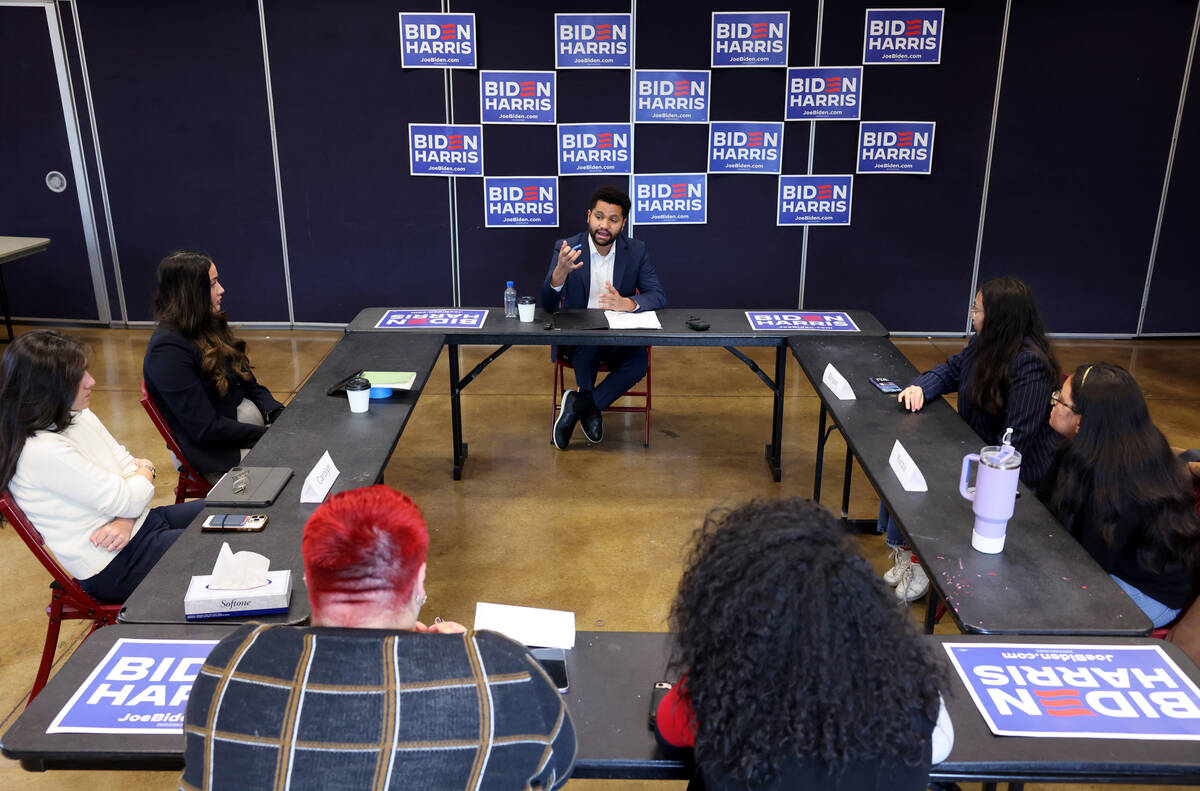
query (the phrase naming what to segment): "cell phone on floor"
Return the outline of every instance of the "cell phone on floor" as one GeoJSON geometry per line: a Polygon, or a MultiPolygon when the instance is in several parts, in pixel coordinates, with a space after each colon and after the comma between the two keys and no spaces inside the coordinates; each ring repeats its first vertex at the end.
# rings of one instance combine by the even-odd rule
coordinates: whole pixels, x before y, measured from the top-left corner
{"type": "Polygon", "coordinates": [[[202,524],[202,531],[223,531],[244,532],[259,531],[264,528],[269,517],[265,514],[210,514],[202,524]]]}
{"type": "Polygon", "coordinates": [[[566,669],[565,656],[565,650],[560,648],[530,648],[531,653],[546,672],[560,693],[566,693],[569,689],[569,682],[566,669]]]}
{"type": "Polygon", "coordinates": [[[901,392],[902,388],[889,379],[880,377],[870,377],[869,380],[876,388],[885,393],[896,393],[901,392]]]}
{"type": "Polygon", "coordinates": [[[658,681],[653,685],[651,694],[648,721],[649,728],[653,731],[656,727],[656,723],[657,711],[664,697],[668,694],[672,687],[671,683],[663,681],[658,681]]]}

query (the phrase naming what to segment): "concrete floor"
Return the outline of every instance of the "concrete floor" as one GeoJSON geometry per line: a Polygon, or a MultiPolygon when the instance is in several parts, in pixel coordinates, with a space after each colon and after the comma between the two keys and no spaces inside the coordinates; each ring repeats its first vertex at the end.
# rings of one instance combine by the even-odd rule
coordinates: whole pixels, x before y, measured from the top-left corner
{"type": "MultiPolygon", "coordinates": [[[[426,614],[470,623],[478,600],[574,610],[580,630],[666,631],[666,615],[681,571],[682,549],[709,509],[758,497],[811,496],[818,400],[794,360],[788,365],[782,483],[772,483],[762,456],[770,431],[770,393],[756,377],[723,349],[655,348],[651,447],[642,448],[642,415],[606,415],[604,443],[590,447],[578,432],[569,452],[556,452],[549,443],[551,368],[545,348],[516,348],[501,357],[465,391],[463,424],[471,452],[462,482],[451,478],[448,384],[445,361],[438,364],[385,473],[386,483],[410,493],[423,510],[431,531],[426,614]]],[[[1145,389],[1154,419],[1173,444],[1200,448],[1200,339],[1127,342],[1074,341],[1055,344],[1064,369],[1100,360],[1129,367],[1145,389]]],[[[10,529],[0,530],[0,556],[4,557],[7,638],[0,642],[0,731],[20,713],[36,668],[45,631],[46,575],[10,529]]],[[[73,330],[92,345],[93,410],[130,450],[169,470],[166,450],[137,401],[141,361],[149,330],[73,330]]],[[[258,378],[286,402],[342,334],[337,332],[246,331],[258,378]]],[[[175,772],[59,772],[40,775],[23,772],[17,764],[0,758],[0,789],[143,789],[175,787],[175,772]]],[[[963,346],[960,339],[897,340],[897,344],[919,369],[927,369],[963,346]]],[[[574,791],[665,791],[684,788],[684,783],[574,780],[566,786],[574,791]]],[[[838,504],[843,444],[832,439],[822,503],[838,504]]],[[[850,516],[874,518],[879,502],[857,468],[850,516]]],[[[889,564],[881,538],[860,537],[861,550],[881,572],[889,564]]],[[[70,623],[63,628],[59,661],[80,642],[86,626],[70,623]]],[[[466,371],[492,349],[470,346],[462,351],[466,371]]],[[[173,479],[161,477],[155,504],[170,502],[173,479]]],[[[772,370],[773,350],[749,352],[764,370],[772,370]]],[[[938,632],[956,631],[949,621],[938,632]]]]}

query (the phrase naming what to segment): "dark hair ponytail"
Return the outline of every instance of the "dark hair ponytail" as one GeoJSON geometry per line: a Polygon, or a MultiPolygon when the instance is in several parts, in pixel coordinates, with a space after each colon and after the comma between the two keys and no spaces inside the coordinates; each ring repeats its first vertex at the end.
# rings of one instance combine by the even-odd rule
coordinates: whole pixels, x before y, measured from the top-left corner
{"type": "Polygon", "coordinates": [[[18,337],[10,344],[0,363],[0,490],[5,489],[15,472],[25,441],[39,430],[61,431],[68,427],[72,419],[71,410],[87,365],[87,347],[78,339],[54,330],[35,330],[18,337]]]}

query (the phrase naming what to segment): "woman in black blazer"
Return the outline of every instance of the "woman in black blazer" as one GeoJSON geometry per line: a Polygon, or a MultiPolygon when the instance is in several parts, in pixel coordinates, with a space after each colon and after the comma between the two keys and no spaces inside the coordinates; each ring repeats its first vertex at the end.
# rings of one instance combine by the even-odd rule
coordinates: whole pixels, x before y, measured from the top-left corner
{"type": "Polygon", "coordinates": [[[234,335],[220,306],[224,290],[219,282],[217,267],[207,255],[179,250],[169,254],[159,263],[154,307],[158,324],[149,342],[143,365],[143,377],[148,392],[163,413],[190,464],[212,481],[240,462],[241,450],[253,446],[284,407],[255,378],[246,353],[247,343],[234,335]]]}

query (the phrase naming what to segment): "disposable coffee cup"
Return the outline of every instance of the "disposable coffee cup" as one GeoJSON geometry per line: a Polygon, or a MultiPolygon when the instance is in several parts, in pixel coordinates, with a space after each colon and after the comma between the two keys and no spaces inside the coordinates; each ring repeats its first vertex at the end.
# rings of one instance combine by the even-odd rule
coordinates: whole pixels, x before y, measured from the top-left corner
{"type": "Polygon", "coordinates": [[[369,380],[362,377],[356,377],[347,382],[345,388],[351,412],[356,413],[364,413],[368,411],[371,386],[369,380]]]}
{"type": "Polygon", "coordinates": [[[533,297],[526,296],[519,299],[518,304],[518,311],[520,322],[534,322],[536,303],[533,297]]]}

